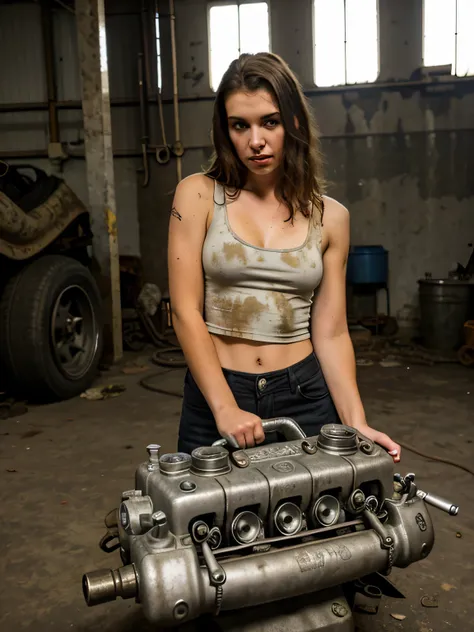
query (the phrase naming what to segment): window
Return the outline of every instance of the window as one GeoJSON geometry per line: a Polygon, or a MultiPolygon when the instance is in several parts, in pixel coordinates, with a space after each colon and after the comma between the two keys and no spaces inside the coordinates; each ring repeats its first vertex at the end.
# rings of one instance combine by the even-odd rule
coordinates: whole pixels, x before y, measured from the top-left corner
{"type": "Polygon", "coordinates": [[[325,87],[338,85],[375,82],[379,71],[377,0],[314,0],[313,10],[314,28],[314,81],[317,86],[325,87]]]}
{"type": "Polygon", "coordinates": [[[424,66],[437,66],[451,64],[451,71],[453,75],[462,76],[474,74],[474,39],[472,35],[472,30],[474,23],[474,2],[470,0],[424,0],[423,30],[424,34],[423,59],[424,66]]]}
{"type": "Polygon", "coordinates": [[[156,56],[157,70],[157,86],[159,91],[161,91],[162,85],[162,78],[161,57],[160,36],[159,17],[159,13],[155,13],[155,23],[156,45],[156,52],[157,58],[156,56]]]}
{"type": "Polygon", "coordinates": [[[232,3],[221,3],[210,6],[209,15],[210,69],[210,81],[212,90],[216,91],[224,73],[231,62],[242,53],[268,52],[270,47],[268,6],[268,2],[234,2],[232,3]]]}

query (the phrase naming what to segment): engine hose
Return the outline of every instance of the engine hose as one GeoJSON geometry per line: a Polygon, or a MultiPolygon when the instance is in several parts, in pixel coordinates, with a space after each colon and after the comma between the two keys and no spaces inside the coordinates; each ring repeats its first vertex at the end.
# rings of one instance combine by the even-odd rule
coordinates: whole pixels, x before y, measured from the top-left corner
{"type": "Polygon", "coordinates": [[[187,364],[185,360],[162,357],[163,356],[172,353],[178,353],[182,354],[181,348],[176,346],[168,346],[157,350],[152,354],[151,360],[155,365],[173,368],[186,368],[187,364]]]}
{"type": "Polygon", "coordinates": [[[156,372],[144,378],[139,381],[139,385],[147,390],[174,397],[183,398],[183,393],[178,391],[169,390],[169,389],[160,388],[149,382],[157,377],[161,376],[174,370],[170,368],[170,369],[163,371],[156,372]]]}

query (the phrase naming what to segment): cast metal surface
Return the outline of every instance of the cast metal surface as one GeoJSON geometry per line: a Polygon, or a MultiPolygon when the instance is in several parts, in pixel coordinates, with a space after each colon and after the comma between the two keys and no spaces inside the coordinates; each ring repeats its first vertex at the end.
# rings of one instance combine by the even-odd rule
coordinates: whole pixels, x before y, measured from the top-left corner
{"type": "MultiPolygon", "coordinates": [[[[403,568],[426,557],[434,545],[434,530],[425,501],[454,515],[453,504],[415,489],[414,475],[396,476],[395,494],[393,460],[384,450],[352,430],[330,425],[323,427],[320,436],[306,439],[292,420],[286,420],[282,432],[286,441],[234,452],[231,456],[221,443],[196,449],[190,458],[182,454],[159,456],[159,445],[148,446],[149,460],[136,469],[135,490],[123,493],[119,512],[118,537],[123,566],[120,570],[86,574],[83,581],[85,600],[90,605],[133,596],[142,605],[146,619],[158,626],[174,627],[202,616],[217,616],[224,629],[234,629],[226,613],[239,611],[239,630],[253,630],[246,614],[268,612],[266,623],[260,622],[258,630],[276,630],[277,603],[311,596],[307,619],[288,621],[289,627],[297,632],[353,631],[350,607],[338,591],[340,586],[377,573],[388,574],[393,566],[403,568]],[[318,447],[315,451],[304,449],[303,443],[318,447]],[[235,456],[247,465],[237,465],[235,456]],[[311,621],[311,629],[303,622],[311,621]]],[[[277,420],[271,420],[272,428],[280,430],[277,420]]]]}

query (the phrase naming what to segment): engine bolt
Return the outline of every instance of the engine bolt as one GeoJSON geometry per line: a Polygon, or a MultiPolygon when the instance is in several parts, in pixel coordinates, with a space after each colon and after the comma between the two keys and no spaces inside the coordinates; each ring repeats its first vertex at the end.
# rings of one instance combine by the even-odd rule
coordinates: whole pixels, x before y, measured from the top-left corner
{"type": "Polygon", "coordinates": [[[189,607],[187,603],[185,601],[181,600],[176,603],[174,608],[173,611],[173,615],[176,620],[181,620],[188,616],[189,611],[189,607]]]}
{"type": "Polygon", "coordinates": [[[338,602],[336,602],[332,604],[332,608],[331,608],[334,615],[341,618],[346,616],[348,614],[348,610],[347,607],[342,604],[338,602]]]}
{"type": "Polygon", "coordinates": [[[157,444],[151,444],[146,447],[149,457],[149,463],[151,464],[155,464],[159,463],[159,451],[161,446],[157,444]]]}
{"type": "Polygon", "coordinates": [[[152,519],[155,526],[162,526],[166,524],[167,520],[165,513],[162,511],[158,511],[152,514],[152,519]]]}
{"type": "Polygon", "coordinates": [[[207,535],[208,530],[206,526],[204,525],[199,525],[196,530],[197,535],[201,537],[203,537],[207,535]]]}
{"type": "Polygon", "coordinates": [[[196,484],[192,481],[186,480],[188,481],[185,481],[181,482],[180,487],[181,490],[187,492],[191,492],[195,491],[196,487],[196,484]]]}
{"type": "Polygon", "coordinates": [[[359,506],[363,505],[365,501],[365,497],[363,493],[364,492],[359,491],[355,493],[353,497],[353,501],[354,505],[359,506]]]}

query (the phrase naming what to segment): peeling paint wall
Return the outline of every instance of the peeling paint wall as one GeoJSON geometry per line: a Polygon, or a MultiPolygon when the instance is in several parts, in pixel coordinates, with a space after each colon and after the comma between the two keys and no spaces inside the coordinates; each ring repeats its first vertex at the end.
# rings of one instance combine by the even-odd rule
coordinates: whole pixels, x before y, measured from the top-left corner
{"type": "MultiPolygon", "coordinates": [[[[271,49],[283,56],[296,73],[308,94],[320,128],[329,184],[329,194],[348,206],[351,214],[352,245],[382,244],[389,252],[392,313],[398,316],[402,325],[416,312],[418,287],[417,280],[429,271],[434,276],[444,276],[456,261],[466,263],[470,253],[468,242],[474,241],[474,170],[474,81],[443,86],[410,85],[421,78],[422,50],[422,0],[379,0],[380,69],[379,80],[385,84],[404,82],[399,86],[389,85],[313,93],[312,0],[280,0],[271,2],[271,49]]],[[[206,157],[212,111],[209,86],[207,28],[207,3],[202,0],[176,0],[176,17],[180,97],[198,100],[180,104],[182,137],[187,149],[183,162],[185,175],[193,173],[206,157]]],[[[145,201],[140,206],[142,250],[150,276],[161,283],[166,282],[165,257],[156,256],[156,239],[151,247],[147,219],[151,214],[145,201]]],[[[160,192],[173,190],[173,169],[160,170],[165,183],[162,187],[157,176],[154,186],[160,192]]],[[[161,242],[166,223],[163,219],[159,238],[161,242]]],[[[171,197],[160,198],[166,207],[171,197]]],[[[170,67],[163,70],[170,77],[170,67]]],[[[155,208],[152,222],[157,222],[155,208]]],[[[163,19],[163,31],[168,26],[163,19]]],[[[147,200],[154,196],[148,191],[147,200]]]]}
{"type": "MultiPolygon", "coordinates": [[[[392,311],[402,319],[417,306],[417,279],[429,271],[435,276],[445,275],[453,262],[466,262],[470,252],[467,243],[474,240],[474,102],[474,81],[434,86],[420,86],[422,55],[422,0],[379,0],[380,75],[383,85],[314,93],[313,75],[312,0],[270,0],[271,49],[283,56],[298,76],[308,94],[322,134],[330,194],[348,206],[351,214],[352,245],[381,244],[389,250],[392,311]]],[[[166,247],[168,214],[176,182],[176,161],[160,166],[150,157],[150,186],[141,188],[140,158],[115,158],[120,253],[142,255],[147,277],[166,287],[166,247]]],[[[212,95],[209,85],[209,63],[206,0],[175,0],[181,138],[186,148],[183,160],[183,176],[198,171],[209,157],[212,95]]],[[[3,64],[0,70],[0,102],[45,99],[39,36],[34,16],[26,20],[25,11],[37,12],[36,4],[0,5],[0,24],[6,25],[6,16],[18,12],[22,31],[36,52],[27,58],[22,39],[9,37],[8,58],[21,60],[21,66],[3,64]],[[14,54],[16,39],[19,52],[14,54]]],[[[138,98],[137,55],[140,44],[138,15],[109,16],[107,31],[112,98],[138,98]]],[[[80,99],[73,18],[58,6],[55,11],[59,99],[80,99]]],[[[47,115],[43,112],[1,114],[0,127],[0,149],[45,149],[47,141],[47,115]]],[[[157,0],[161,16],[161,38],[164,114],[168,141],[174,141],[169,0],[157,0]]],[[[114,151],[139,151],[140,133],[138,106],[112,107],[114,151]]],[[[60,111],[61,139],[81,143],[81,111],[60,111]]],[[[79,195],[86,194],[84,161],[74,159],[66,163],[64,175],[79,195]]],[[[137,12],[139,3],[128,0],[107,3],[107,11],[137,12]]],[[[150,105],[151,142],[160,142],[157,105],[150,105]]]]}

